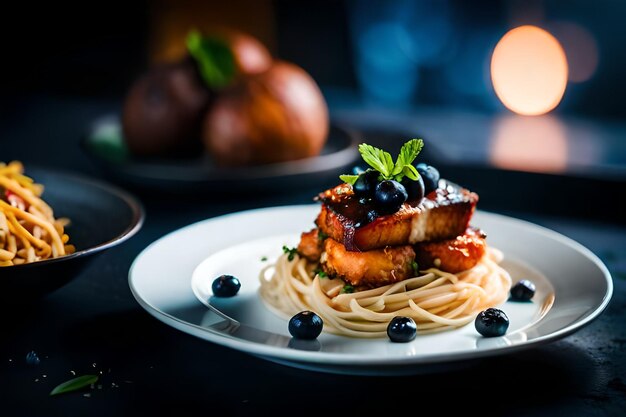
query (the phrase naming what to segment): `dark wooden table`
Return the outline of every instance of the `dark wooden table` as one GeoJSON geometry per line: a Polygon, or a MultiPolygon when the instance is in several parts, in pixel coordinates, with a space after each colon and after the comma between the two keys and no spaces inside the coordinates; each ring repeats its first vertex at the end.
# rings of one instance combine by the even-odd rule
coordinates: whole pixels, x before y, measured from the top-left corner
{"type": "MultiPolygon", "coordinates": [[[[616,291],[608,308],[596,321],[576,333],[557,342],[518,353],[467,363],[467,367],[443,373],[401,377],[363,377],[334,375],[304,371],[278,365],[204,341],[171,328],[148,315],[134,300],[127,285],[128,267],[140,251],[160,236],[193,222],[218,215],[251,208],[308,202],[316,190],[304,185],[297,193],[243,198],[209,196],[200,200],[139,194],[148,212],[144,228],[134,238],[98,257],[75,281],[33,304],[3,308],[0,349],[0,416],[54,416],[87,415],[91,416],[158,415],[256,415],[367,413],[381,407],[390,415],[407,409],[422,414],[427,404],[447,413],[455,411],[510,415],[623,415],[626,404],[626,227],[622,223],[608,222],[600,217],[579,218],[564,209],[562,216],[542,215],[531,207],[490,205],[488,197],[481,208],[497,210],[541,224],[577,240],[603,259],[613,276],[616,291]],[[103,372],[94,390],[53,397],[47,396],[53,386],[78,374],[103,372]],[[27,365],[26,354],[34,350],[41,359],[40,365],[27,365]]],[[[91,176],[101,176],[77,145],[87,123],[104,112],[116,109],[116,103],[40,97],[16,103],[3,114],[0,127],[0,160],[19,159],[28,164],[67,169],[91,176]]],[[[489,188],[474,171],[455,168],[466,176],[463,183],[489,188]]],[[[371,142],[376,143],[378,137],[370,135],[371,142]]],[[[567,183],[576,186],[574,177],[567,183]]]]}

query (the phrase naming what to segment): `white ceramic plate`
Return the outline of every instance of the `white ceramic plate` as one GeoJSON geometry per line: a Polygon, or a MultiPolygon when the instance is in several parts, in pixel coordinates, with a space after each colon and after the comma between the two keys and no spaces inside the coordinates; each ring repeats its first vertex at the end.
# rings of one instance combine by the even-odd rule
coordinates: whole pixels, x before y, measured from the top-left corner
{"type": "Polygon", "coordinates": [[[350,338],[323,333],[315,342],[297,343],[289,338],[286,320],[272,313],[258,297],[258,275],[261,268],[281,254],[282,245],[295,246],[301,232],[310,229],[319,209],[318,205],[304,205],[253,210],[219,217],[193,224],[163,237],[146,248],[137,258],[130,269],[129,284],[136,299],[148,312],[168,325],[203,339],[283,364],[308,369],[340,373],[365,374],[404,374],[430,372],[439,368],[459,365],[469,359],[479,358],[527,348],[563,337],[586,325],[600,314],[608,303],[612,294],[612,281],[608,270],[596,256],[578,243],[555,232],[527,222],[491,213],[477,211],[471,223],[487,231],[489,244],[502,250],[506,256],[502,266],[508,269],[515,281],[525,278],[533,281],[538,288],[532,303],[507,302],[500,307],[508,314],[511,323],[506,336],[496,338],[483,338],[475,330],[473,324],[454,330],[432,335],[420,335],[411,343],[397,344],[385,339],[367,340],[350,338]],[[222,274],[236,275],[242,283],[241,291],[233,298],[211,298],[212,279],[222,274]],[[211,304],[242,324],[237,332],[216,332],[221,319],[205,306],[210,300],[211,304]]]}

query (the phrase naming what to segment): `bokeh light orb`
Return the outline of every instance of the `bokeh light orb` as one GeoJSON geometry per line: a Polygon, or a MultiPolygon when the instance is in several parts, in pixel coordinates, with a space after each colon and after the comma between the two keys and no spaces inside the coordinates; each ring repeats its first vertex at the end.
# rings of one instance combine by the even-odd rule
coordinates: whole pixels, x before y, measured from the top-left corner
{"type": "Polygon", "coordinates": [[[540,115],[549,112],[559,104],[564,94],[568,78],[568,66],[564,49],[556,38],[546,31],[535,26],[527,25],[515,28],[506,33],[495,47],[491,61],[491,76],[494,89],[498,97],[509,110],[522,115],[540,115]]]}

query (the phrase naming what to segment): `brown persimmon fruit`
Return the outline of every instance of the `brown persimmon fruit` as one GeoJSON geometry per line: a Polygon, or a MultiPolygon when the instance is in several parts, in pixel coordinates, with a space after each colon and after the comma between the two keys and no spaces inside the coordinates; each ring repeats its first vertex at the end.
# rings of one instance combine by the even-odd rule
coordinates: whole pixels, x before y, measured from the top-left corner
{"type": "Polygon", "coordinates": [[[192,59],[188,57],[179,62],[163,64],[153,68],[134,82],[125,99],[122,116],[122,125],[124,137],[131,153],[138,156],[183,156],[197,154],[202,148],[200,137],[202,119],[210,100],[211,94],[202,82],[192,59]]]}
{"type": "Polygon", "coordinates": [[[224,90],[216,99],[207,113],[204,120],[202,136],[205,147],[219,165],[234,166],[280,162],[315,156],[320,153],[327,138],[329,126],[327,105],[318,86],[309,74],[297,65],[281,61],[275,61],[269,69],[261,73],[242,78],[234,85],[224,90]]]}
{"type": "Polygon", "coordinates": [[[272,65],[272,57],[267,48],[258,40],[252,36],[240,31],[229,29],[219,29],[208,33],[207,37],[217,38],[226,44],[231,50],[235,63],[236,73],[240,75],[246,75],[255,74],[266,71],[272,65]]]}

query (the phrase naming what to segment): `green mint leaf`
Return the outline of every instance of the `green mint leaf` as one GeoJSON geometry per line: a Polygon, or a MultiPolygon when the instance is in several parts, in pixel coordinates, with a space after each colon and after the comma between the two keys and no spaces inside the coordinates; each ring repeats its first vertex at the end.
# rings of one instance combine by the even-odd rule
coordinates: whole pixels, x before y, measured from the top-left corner
{"type": "Polygon", "coordinates": [[[363,143],[359,145],[359,151],[364,161],[373,168],[379,172],[384,179],[389,179],[391,178],[394,165],[390,154],[378,148],[363,143]]]}
{"type": "Polygon", "coordinates": [[[324,233],[322,230],[318,229],[318,235],[317,233],[318,240],[323,241],[329,237],[328,234],[324,233]]]}
{"type": "Polygon", "coordinates": [[[424,144],[422,139],[411,139],[403,145],[398,156],[392,171],[392,175],[396,181],[401,181],[405,175],[412,180],[419,180],[419,174],[412,164],[415,159],[422,149],[424,144]]]}
{"type": "Polygon", "coordinates": [[[355,183],[359,176],[357,175],[340,175],[339,178],[344,182],[348,184],[352,185],[355,183]]]}
{"type": "MultiPolygon", "coordinates": [[[[405,176],[412,180],[417,181],[419,178],[419,173],[413,165],[413,162],[423,148],[424,144],[423,139],[411,139],[403,145],[394,165],[391,155],[383,150],[364,143],[359,145],[359,151],[364,161],[381,175],[378,176],[379,181],[392,179],[400,182],[405,176]]],[[[353,186],[359,175],[341,175],[339,179],[353,186]]]]}
{"type": "Polygon", "coordinates": [[[350,293],[354,293],[354,288],[352,285],[348,284],[346,285],[344,285],[340,292],[341,294],[350,293]]]}
{"type": "Polygon", "coordinates": [[[191,31],[188,35],[186,41],[187,48],[189,53],[197,63],[200,73],[205,83],[209,88],[216,89],[222,88],[230,84],[235,77],[236,73],[235,60],[232,51],[226,43],[218,38],[204,37],[197,31],[191,31]]]}
{"type": "MultiPolygon", "coordinates": [[[[420,175],[416,168],[411,163],[410,165],[406,165],[404,166],[402,171],[402,175],[407,177],[412,180],[416,181],[418,180],[420,175]]],[[[401,178],[398,180],[400,181],[403,179],[401,178]]]]}
{"type": "Polygon", "coordinates": [[[51,396],[74,391],[84,388],[96,383],[99,377],[98,375],[83,375],[62,383],[58,385],[51,391],[49,395],[51,396]]]}
{"type": "Polygon", "coordinates": [[[411,165],[423,148],[424,144],[422,139],[411,139],[403,145],[397,158],[395,166],[402,166],[411,165]]]}

